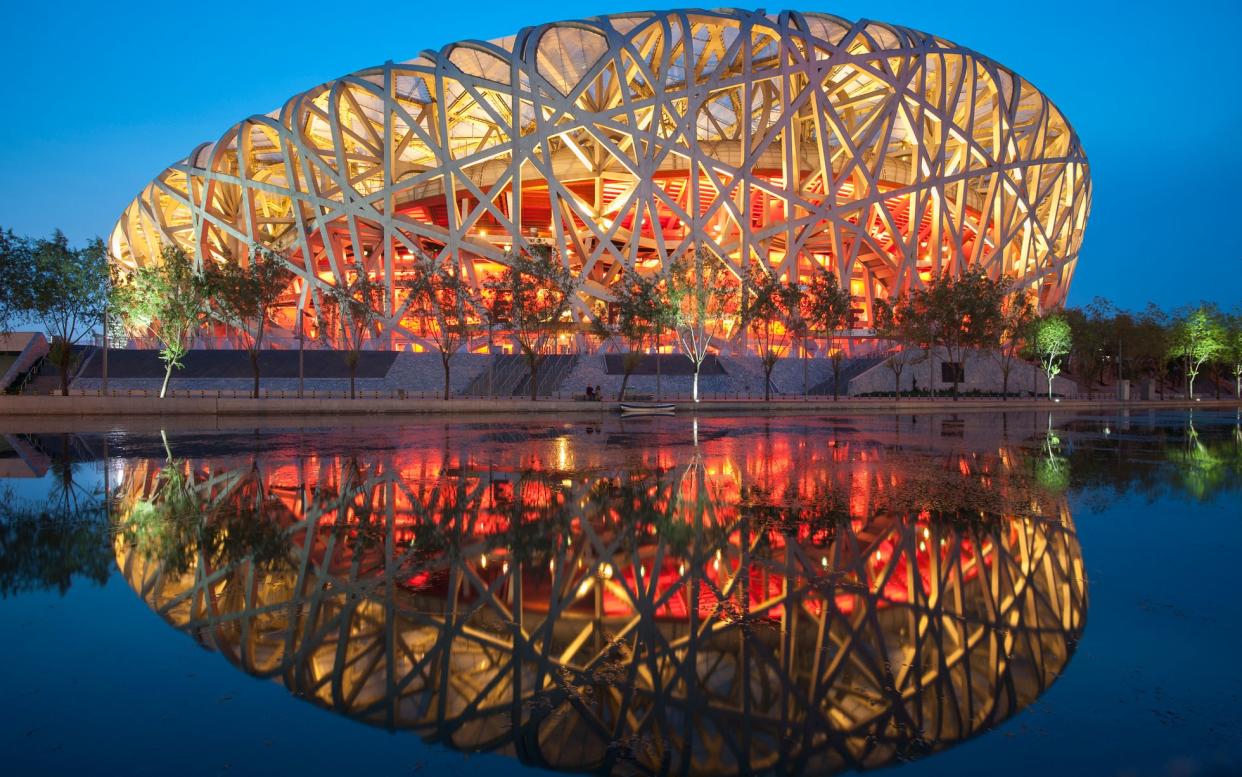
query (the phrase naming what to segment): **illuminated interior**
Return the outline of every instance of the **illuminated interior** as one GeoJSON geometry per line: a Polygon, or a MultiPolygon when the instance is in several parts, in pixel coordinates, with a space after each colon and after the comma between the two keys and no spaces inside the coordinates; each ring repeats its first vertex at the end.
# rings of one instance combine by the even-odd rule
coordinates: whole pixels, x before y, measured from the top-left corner
{"type": "Polygon", "coordinates": [[[362,70],[294,96],[278,111],[244,120],[157,176],[124,211],[110,238],[113,261],[129,267],[157,260],[161,243],[174,243],[197,255],[244,262],[255,244],[281,251],[298,275],[278,322],[291,332],[299,311],[314,311],[319,294],[359,262],[390,291],[377,337],[391,347],[426,344],[410,319],[399,283],[417,253],[433,253],[460,267],[476,290],[502,267],[506,250],[546,241],[580,280],[574,311],[584,330],[624,268],[652,274],[689,250],[706,249],[726,258],[736,272],[756,261],[779,277],[805,278],[817,265],[831,268],[853,294],[865,328],[875,301],[917,287],[936,275],[975,267],[1034,291],[1045,308],[1063,303],[1073,274],[1092,197],[1088,164],[1078,137],[1055,106],[1028,82],[989,59],[945,40],[901,27],[793,12],[768,14],[728,10],[625,14],[530,27],[499,41],[454,43],[409,61],[362,70]]]}

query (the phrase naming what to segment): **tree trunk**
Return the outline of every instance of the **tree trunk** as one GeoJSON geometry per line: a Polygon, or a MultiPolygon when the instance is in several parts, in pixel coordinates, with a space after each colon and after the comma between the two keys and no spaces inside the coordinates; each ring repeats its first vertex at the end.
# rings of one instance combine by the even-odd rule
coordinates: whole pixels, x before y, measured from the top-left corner
{"type": "Polygon", "coordinates": [[[252,397],[256,399],[259,398],[260,380],[259,354],[257,349],[252,349],[249,353],[253,377],[253,384],[252,397]]]}
{"type": "MultiPolygon", "coordinates": [[[[662,401],[662,373],[660,356],[659,337],[659,332],[657,332],[656,349],[656,367],[657,389],[656,397],[657,401],[662,401]]],[[[697,398],[697,380],[696,382],[696,400],[697,398]]]]}
{"type": "Polygon", "coordinates": [[[834,402],[839,401],[839,393],[840,387],[839,383],[840,365],[840,358],[833,358],[833,385],[834,395],[833,393],[834,402]]]}
{"type": "Polygon", "coordinates": [[[173,367],[172,361],[166,362],[166,369],[164,379],[159,394],[159,398],[163,399],[165,397],[167,388],[173,367]]]}
{"type": "Polygon", "coordinates": [[[697,361],[694,364],[693,385],[692,392],[693,402],[699,402],[699,371],[701,362],[697,361]]]}
{"type": "Polygon", "coordinates": [[[532,401],[537,401],[538,389],[538,370],[540,360],[533,357],[529,358],[531,393],[530,397],[532,401]]]}
{"type": "MultiPolygon", "coordinates": [[[[959,354],[956,361],[951,361],[950,363],[955,365],[953,373],[953,386],[952,390],[953,394],[953,399],[955,402],[959,400],[959,368],[964,365],[964,360],[963,356],[959,354]]],[[[952,359],[952,353],[948,354],[952,359]]]]}
{"type": "Polygon", "coordinates": [[[1001,371],[1003,376],[1002,385],[1002,401],[1007,401],[1008,397],[1008,392],[1007,388],[1009,379],[1009,369],[1005,369],[1001,371]]]}
{"type": "Polygon", "coordinates": [[[805,335],[802,338],[802,351],[803,373],[803,391],[802,391],[804,399],[807,397],[809,391],[808,380],[808,362],[805,335]]]}
{"type": "Polygon", "coordinates": [[[61,396],[68,396],[69,384],[69,378],[70,360],[67,354],[59,366],[60,371],[61,385],[61,396]]]}
{"type": "Polygon", "coordinates": [[[444,400],[450,400],[450,355],[442,353],[442,361],[444,373],[444,400]]]}
{"type": "Polygon", "coordinates": [[[355,358],[349,363],[350,379],[350,399],[356,399],[356,377],[357,359],[355,358]]]}
{"type": "Polygon", "coordinates": [[[623,381],[618,399],[620,401],[624,401],[626,391],[632,370],[626,370],[623,376],[623,381]]]}
{"type": "Polygon", "coordinates": [[[764,396],[765,402],[770,402],[770,391],[771,381],[770,377],[774,364],[769,367],[768,360],[765,360],[764,367],[765,382],[764,386],[765,392],[764,396]]]}

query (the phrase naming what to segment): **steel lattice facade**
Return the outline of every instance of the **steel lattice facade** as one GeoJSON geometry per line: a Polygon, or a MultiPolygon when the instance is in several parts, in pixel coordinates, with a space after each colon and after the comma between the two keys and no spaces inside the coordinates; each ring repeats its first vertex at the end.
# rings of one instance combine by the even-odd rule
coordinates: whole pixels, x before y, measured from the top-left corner
{"type": "Polygon", "coordinates": [[[508,249],[549,241],[580,280],[575,312],[586,323],[625,267],[654,273],[679,254],[702,248],[726,257],[738,272],[755,261],[781,276],[803,276],[823,264],[848,283],[866,323],[874,300],[916,287],[937,274],[977,267],[1036,291],[1043,307],[1063,304],[1077,259],[1092,197],[1088,163],[1078,137],[1054,104],[1021,77],[981,55],[934,36],[901,27],[818,14],[679,10],[619,15],[530,27],[499,41],[454,43],[409,61],[361,70],[292,97],[279,111],[246,119],[158,175],[124,211],[110,238],[113,261],[131,267],[156,260],[162,243],[176,243],[197,256],[243,262],[257,244],[280,251],[299,275],[278,324],[293,329],[299,311],[312,312],[320,293],[359,264],[387,285],[385,340],[399,344],[419,339],[405,320],[399,282],[417,252],[434,252],[459,265],[476,288],[500,269],[508,249]]]}

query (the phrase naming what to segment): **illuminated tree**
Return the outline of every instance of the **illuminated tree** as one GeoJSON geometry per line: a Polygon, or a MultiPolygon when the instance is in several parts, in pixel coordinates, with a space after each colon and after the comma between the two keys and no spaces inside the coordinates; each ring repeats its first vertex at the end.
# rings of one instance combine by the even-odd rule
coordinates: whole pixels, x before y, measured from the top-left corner
{"type": "Polygon", "coordinates": [[[79,250],[72,248],[64,234],[57,230],[50,239],[42,239],[24,245],[22,240],[9,247],[9,272],[18,272],[21,276],[3,279],[17,284],[10,287],[12,307],[38,320],[52,341],[47,359],[58,368],[62,395],[68,392],[70,371],[74,364],[74,348],[102,323],[108,294],[109,276],[106,247],[96,238],[79,250]]]}
{"type": "Polygon", "coordinates": [[[1222,317],[1222,341],[1221,358],[1234,379],[1235,385],[1235,398],[1242,398],[1242,308],[1238,308],[1232,313],[1222,317]]]}
{"type": "Polygon", "coordinates": [[[320,309],[321,315],[320,338],[328,343],[335,338],[338,345],[343,346],[350,377],[350,398],[356,398],[356,372],[364,343],[381,318],[385,299],[385,287],[372,279],[360,262],[337,284],[328,288],[322,295],[320,309]]]}
{"type": "Polygon", "coordinates": [[[414,319],[416,331],[437,348],[441,358],[444,375],[444,400],[450,399],[451,357],[469,342],[477,316],[469,287],[463,278],[460,269],[445,256],[420,252],[415,257],[415,274],[403,284],[409,291],[407,317],[414,319]]]}
{"type": "Polygon", "coordinates": [[[953,398],[958,399],[959,382],[966,353],[970,349],[992,345],[1001,317],[1004,288],[980,270],[973,270],[956,277],[946,274],[935,278],[922,296],[931,329],[931,346],[943,348],[948,360],[960,368],[952,370],[953,398]]]}
{"type": "Polygon", "coordinates": [[[1019,361],[1022,349],[1031,336],[1031,328],[1037,316],[1034,297],[1028,292],[1015,290],[1003,299],[997,320],[994,334],[995,346],[991,351],[1002,374],[1002,399],[1007,401],[1010,375],[1015,364],[1019,361]]]}
{"type": "Polygon", "coordinates": [[[779,309],[782,323],[791,338],[796,339],[799,345],[799,352],[802,363],[802,392],[805,397],[808,391],[807,337],[811,334],[811,322],[809,317],[813,300],[808,285],[791,277],[779,286],[778,297],[779,309]]]}
{"type": "Polygon", "coordinates": [[[549,245],[536,243],[527,251],[510,251],[505,258],[506,267],[500,276],[486,282],[494,295],[506,298],[509,317],[509,330],[528,364],[531,400],[538,399],[538,369],[546,359],[548,347],[556,343],[556,336],[567,327],[576,283],[574,276],[562,263],[560,257],[549,245]]]}
{"type": "Polygon", "coordinates": [[[1061,372],[1061,358],[1070,353],[1073,343],[1073,332],[1068,321],[1061,314],[1050,314],[1037,319],[1033,325],[1031,349],[1036,355],[1046,373],[1049,399],[1053,398],[1053,378],[1061,372]]]}
{"type": "Polygon", "coordinates": [[[701,366],[713,341],[728,337],[735,324],[739,311],[739,281],[732,269],[718,256],[704,249],[699,249],[676,261],[669,269],[669,297],[673,314],[674,331],[683,354],[690,360],[693,366],[693,400],[699,402],[699,377],[701,366]]]}
{"type": "Polygon", "coordinates": [[[810,329],[823,332],[833,370],[834,401],[840,397],[840,369],[846,351],[839,339],[843,333],[853,328],[855,324],[855,315],[852,298],[839,282],[834,272],[826,270],[813,274],[809,280],[806,298],[806,318],[810,329]]]}
{"type": "Polygon", "coordinates": [[[784,290],[783,284],[773,276],[756,267],[752,272],[748,290],[749,299],[747,324],[757,343],[764,375],[764,399],[769,402],[771,395],[771,375],[777,361],[787,352],[789,345],[788,331],[783,324],[782,294],[784,290]]]}
{"type": "Polygon", "coordinates": [[[183,367],[182,360],[189,349],[193,336],[201,327],[207,314],[208,284],[202,272],[194,266],[193,261],[180,247],[166,244],[162,250],[162,261],[157,265],[143,267],[115,278],[111,295],[111,307],[125,331],[134,336],[151,338],[160,344],[159,356],[165,365],[165,373],[159,396],[165,397],[172,371],[183,367]]]}
{"type": "MultiPolygon", "coordinates": [[[[622,356],[623,378],[619,399],[624,399],[630,377],[643,358],[645,343],[649,340],[658,345],[660,333],[670,325],[667,295],[667,279],[662,276],[646,277],[627,269],[622,277],[613,288],[614,302],[596,318],[596,330],[602,337],[624,341],[626,348],[622,356]]],[[[657,380],[659,375],[659,357],[657,353],[657,380]]]]}
{"type": "Polygon", "coordinates": [[[209,262],[203,269],[209,292],[209,304],[212,313],[236,332],[249,357],[253,378],[252,396],[258,399],[260,386],[260,355],[271,320],[293,277],[292,271],[281,256],[264,248],[257,248],[245,265],[235,261],[209,262]]]}
{"type": "Polygon", "coordinates": [[[1208,305],[1201,305],[1197,308],[1181,312],[1171,329],[1169,356],[1183,360],[1188,389],[1188,397],[1194,399],[1194,382],[1203,365],[1221,353],[1225,345],[1225,331],[1220,322],[1218,313],[1208,305]]]}
{"type": "Polygon", "coordinates": [[[899,398],[901,391],[901,376],[905,368],[926,358],[926,352],[921,346],[928,336],[926,321],[909,295],[904,295],[893,301],[880,299],[875,306],[875,328],[878,337],[898,344],[899,348],[891,353],[884,363],[894,373],[894,396],[899,398]]]}

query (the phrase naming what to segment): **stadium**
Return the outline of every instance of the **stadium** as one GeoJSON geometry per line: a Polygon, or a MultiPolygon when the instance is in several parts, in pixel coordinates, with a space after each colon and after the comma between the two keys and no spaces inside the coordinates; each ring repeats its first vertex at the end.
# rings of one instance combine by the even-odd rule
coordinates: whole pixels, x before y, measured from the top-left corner
{"type": "Polygon", "coordinates": [[[579,281],[572,308],[582,338],[626,269],[650,276],[691,251],[707,250],[725,259],[738,275],[756,265],[782,278],[804,279],[821,268],[832,270],[855,299],[860,326],[868,327],[876,300],[896,296],[940,274],[975,268],[1035,293],[1042,308],[1063,305],[1076,263],[1091,202],[1090,170],[1079,138],[1055,106],[1027,81],[984,56],[935,36],[887,24],[788,11],[777,14],[725,9],[623,14],[533,26],[500,40],[456,42],[404,62],[361,70],[293,96],[279,110],[245,119],[158,174],[125,209],[108,239],[113,263],[132,268],[160,260],[161,245],[176,244],[200,260],[245,262],[259,246],[279,252],[296,274],[275,322],[287,334],[313,330],[323,290],[364,271],[386,289],[381,323],[371,332],[375,347],[422,350],[425,344],[407,312],[401,282],[423,254],[451,262],[480,294],[513,252],[544,243],[579,281]]]}

